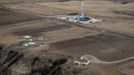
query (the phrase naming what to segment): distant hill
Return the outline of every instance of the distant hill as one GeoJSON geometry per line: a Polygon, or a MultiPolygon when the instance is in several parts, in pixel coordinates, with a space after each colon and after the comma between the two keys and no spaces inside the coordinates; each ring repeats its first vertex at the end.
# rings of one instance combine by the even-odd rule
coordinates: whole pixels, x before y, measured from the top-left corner
{"type": "Polygon", "coordinates": [[[114,2],[123,3],[121,4],[126,4],[132,2],[134,2],[134,0],[111,0],[114,2]]]}

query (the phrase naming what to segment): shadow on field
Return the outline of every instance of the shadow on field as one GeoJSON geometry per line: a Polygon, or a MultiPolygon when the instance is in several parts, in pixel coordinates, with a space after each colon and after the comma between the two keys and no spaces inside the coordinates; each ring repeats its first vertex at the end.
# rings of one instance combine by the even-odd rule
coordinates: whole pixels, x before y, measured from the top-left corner
{"type": "Polygon", "coordinates": [[[134,2],[134,0],[113,0],[111,1],[123,4],[127,4],[133,2],[134,2]]]}
{"type": "Polygon", "coordinates": [[[36,20],[42,19],[42,18],[35,15],[28,14],[17,12],[15,12],[5,7],[1,6],[0,7],[0,26],[2,26],[12,24],[23,22],[26,22],[36,20]]]}
{"type": "Polygon", "coordinates": [[[134,17],[134,11],[112,11],[117,14],[121,14],[125,15],[132,16],[134,17]]]}

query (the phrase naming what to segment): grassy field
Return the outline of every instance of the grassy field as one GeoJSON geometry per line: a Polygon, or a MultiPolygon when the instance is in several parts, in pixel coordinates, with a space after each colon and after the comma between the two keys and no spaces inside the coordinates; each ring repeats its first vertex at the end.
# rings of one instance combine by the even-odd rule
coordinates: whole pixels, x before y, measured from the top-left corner
{"type": "MultiPolygon", "coordinates": [[[[113,2],[110,0],[84,0],[84,6],[87,17],[88,16],[96,17],[104,20],[104,22],[94,24],[86,25],[82,25],[86,27],[81,27],[76,24],[72,23],[68,23],[64,21],[54,19],[50,18],[45,18],[41,16],[43,16],[68,15],[66,14],[73,13],[80,13],[81,1],[76,1],[78,0],[63,2],[59,2],[59,0],[28,0],[30,1],[24,0],[0,0],[0,5],[1,3],[0,10],[0,43],[2,43],[8,45],[24,40],[22,37],[25,35],[32,35],[34,39],[35,38],[42,38],[47,41],[53,40],[57,40],[61,42],[59,42],[52,44],[51,43],[52,51],[49,52],[56,53],[60,53],[72,55],[78,55],[90,54],[94,55],[103,60],[109,61],[116,60],[124,58],[131,56],[133,56],[133,51],[134,47],[133,46],[134,42],[132,37],[134,37],[134,25],[133,27],[134,21],[134,3],[129,2],[128,4],[124,4],[113,2]],[[105,31],[102,34],[101,31],[105,31]],[[85,37],[83,37],[85,35],[89,35],[85,37]]],[[[102,67],[99,66],[99,69],[97,69],[98,65],[96,66],[92,66],[90,67],[95,68],[91,70],[96,70],[95,75],[98,73],[98,75],[125,75],[117,71],[113,70],[112,68],[102,67]]],[[[36,54],[36,49],[41,49],[37,47],[37,48],[26,49],[32,52],[34,50],[36,54]]]]}
{"type": "MultiPolygon", "coordinates": [[[[84,4],[86,15],[100,18],[105,20],[105,22],[99,24],[89,25],[89,27],[98,28],[99,28],[112,31],[129,35],[134,36],[134,32],[133,27],[134,29],[133,23],[134,25],[134,19],[133,12],[134,14],[133,5],[134,3],[122,4],[113,2],[109,0],[87,0],[82,2],[84,2],[84,4]]],[[[35,13],[43,15],[63,15],[74,12],[79,13],[80,11],[81,2],[79,1],[71,1],[67,2],[41,2],[34,3],[34,5],[31,3],[12,4],[7,5],[6,7],[10,7],[12,9],[16,10],[20,10],[24,12],[31,13],[35,13]]]]}
{"type": "MultiPolygon", "coordinates": [[[[19,40],[21,36],[28,35],[39,36],[47,38],[47,40],[55,40],[65,38],[63,39],[82,35],[87,35],[88,33],[92,34],[90,33],[96,34],[96,32],[95,31],[91,31],[88,29],[77,27],[76,27],[74,23],[73,25],[62,22],[58,20],[52,19],[40,18],[42,17],[38,15],[57,15],[66,14],[74,12],[80,12],[80,8],[81,2],[79,1],[71,1],[67,2],[35,2],[34,4],[29,2],[27,3],[11,4],[3,5],[4,9],[5,7],[6,9],[1,10],[1,22],[0,28],[1,38],[7,45],[8,41],[6,38],[5,41],[2,37],[4,36],[9,37],[8,35],[13,36],[11,37],[16,36],[16,40],[17,38],[19,40]],[[12,18],[13,16],[13,20],[12,18]]],[[[87,28],[97,28],[102,29],[107,31],[111,31],[117,33],[124,34],[122,35],[127,35],[133,37],[134,35],[134,25],[133,27],[134,22],[134,18],[133,14],[134,10],[132,9],[134,3],[123,4],[119,4],[111,1],[103,0],[87,0],[82,2],[84,2],[84,4],[85,10],[87,15],[90,16],[97,17],[105,20],[105,22],[94,24],[88,25],[87,28]]],[[[102,55],[106,53],[107,55],[111,50],[111,54],[115,50],[119,50],[119,53],[122,49],[120,46],[122,41],[119,39],[122,39],[122,37],[117,37],[117,38],[115,42],[113,43],[117,43],[116,41],[119,41],[120,44],[114,49],[112,45],[110,44],[108,49],[106,48],[104,48],[106,44],[104,43],[102,49],[102,55]]],[[[124,41],[124,43],[128,42],[130,45],[130,47],[133,42],[131,43],[130,44],[129,39],[125,39],[125,40],[129,40],[128,41],[124,41]]],[[[110,40],[106,42],[111,44],[110,40]]],[[[110,36],[104,36],[104,38],[107,37],[112,37],[110,36]]],[[[100,45],[98,46],[99,50],[101,48],[100,45]]],[[[127,47],[122,48],[125,49],[129,47],[127,47]]],[[[131,51],[131,46],[130,49],[127,49],[131,51]]],[[[86,49],[86,44],[83,48],[85,47],[86,49]]],[[[95,47],[97,43],[97,42],[95,41],[96,42],[95,47]]],[[[115,39],[116,37],[112,38],[115,39]]],[[[70,49],[71,50],[75,48],[70,49]]],[[[125,55],[123,54],[122,54],[123,56],[125,55]]],[[[13,42],[12,40],[11,43],[13,42]]],[[[90,41],[89,44],[90,46],[90,41]]],[[[73,43],[68,43],[71,44],[73,43]]]]}
{"type": "MultiPolygon", "coordinates": [[[[122,4],[115,3],[111,1],[101,0],[87,0],[89,1],[84,1],[84,5],[85,9],[87,15],[90,16],[96,17],[106,20],[106,22],[99,24],[95,25],[94,27],[98,28],[102,28],[108,30],[117,32],[127,34],[131,34],[129,35],[134,36],[133,26],[134,22],[134,17],[133,15],[134,11],[133,7],[134,7],[133,5],[134,3],[124,4],[126,5],[122,4]]],[[[71,10],[72,12],[77,11],[75,12],[80,12],[80,8],[81,2],[76,1],[72,1],[72,2],[61,3],[59,2],[53,3],[55,2],[51,3],[53,2],[49,3],[51,2],[45,3],[39,3],[39,5],[41,5],[53,7],[67,10],[71,10]]]]}

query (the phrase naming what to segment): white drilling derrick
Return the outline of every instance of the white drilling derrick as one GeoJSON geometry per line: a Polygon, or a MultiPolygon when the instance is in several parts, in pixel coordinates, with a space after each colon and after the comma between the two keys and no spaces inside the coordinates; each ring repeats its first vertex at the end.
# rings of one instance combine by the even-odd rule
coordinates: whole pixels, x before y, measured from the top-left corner
{"type": "Polygon", "coordinates": [[[85,16],[85,13],[84,10],[85,12],[84,7],[84,3],[82,1],[81,8],[81,16],[85,16]]]}
{"type": "Polygon", "coordinates": [[[91,23],[93,23],[102,22],[103,20],[102,19],[98,19],[93,17],[87,16],[86,15],[84,7],[84,3],[82,1],[81,3],[80,10],[80,14],[78,15],[68,15],[70,16],[64,15],[59,15],[55,17],[58,19],[60,19],[65,20],[71,22],[78,23],[82,24],[87,25],[91,23]]]}

